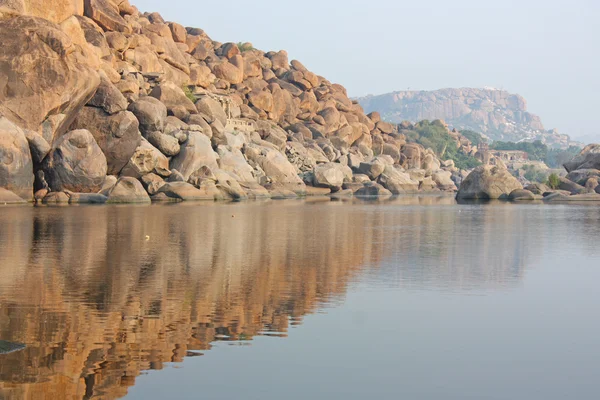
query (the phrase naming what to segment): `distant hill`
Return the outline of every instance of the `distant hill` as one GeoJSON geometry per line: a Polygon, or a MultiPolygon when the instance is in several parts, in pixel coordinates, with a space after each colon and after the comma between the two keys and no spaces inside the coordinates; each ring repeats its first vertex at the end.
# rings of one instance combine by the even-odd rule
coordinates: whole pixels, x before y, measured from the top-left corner
{"type": "Polygon", "coordinates": [[[528,112],[526,101],[522,96],[505,91],[491,88],[480,89],[470,88],[449,88],[432,91],[401,91],[375,96],[368,96],[357,99],[366,112],[378,111],[386,121],[398,123],[406,120],[413,122],[428,120],[442,119],[452,127],[461,130],[472,130],[480,133],[495,141],[510,141],[514,142],[539,140],[551,147],[565,148],[572,144],[569,135],[560,134],[555,130],[546,130],[539,116],[528,112]]]}

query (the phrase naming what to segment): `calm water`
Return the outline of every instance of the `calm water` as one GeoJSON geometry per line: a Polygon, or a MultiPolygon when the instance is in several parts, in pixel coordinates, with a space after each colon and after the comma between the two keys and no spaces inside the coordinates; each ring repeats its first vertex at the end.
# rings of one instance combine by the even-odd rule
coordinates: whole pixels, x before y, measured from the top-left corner
{"type": "Polygon", "coordinates": [[[0,399],[287,399],[599,399],[600,386],[600,207],[571,205],[458,205],[450,198],[415,197],[384,202],[347,202],[299,201],[130,207],[0,208],[0,340],[26,344],[26,349],[0,356],[0,399]]]}

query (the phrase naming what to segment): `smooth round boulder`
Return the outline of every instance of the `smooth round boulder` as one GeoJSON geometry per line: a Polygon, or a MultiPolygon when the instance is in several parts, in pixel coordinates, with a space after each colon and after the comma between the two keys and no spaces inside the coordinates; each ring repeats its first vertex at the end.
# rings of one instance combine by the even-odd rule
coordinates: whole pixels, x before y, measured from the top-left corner
{"type": "Polygon", "coordinates": [[[492,199],[497,199],[506,197],[513,191],[517,189],[524,189],[521,184],[507,169],[500,166],[479,166],[472,171],[463,181],[457,194],[457,199],[487,200],[492,199]]]}
{"type": "Polygon", "coordinates": [[[512,201],[530,201],[535,200],[535,196],[531,191],[523,189],[518,189],[514,190],[509,194],[508,199],[512,201]]]}
{"type": "Polygon", "coordinates": [[[101,189],[107,174],[107,162],[104,154],[88,130],[82,129],[68,132],[57,140],[52,149],[42,164],[42,168],[49,186],[55,193],[65,190],[82,193],[92,193],[97,192],[101,189]]]}
{"type": "Polygon", "coordinates": [[[146,96],[140,98],[129,105],[128,110],[133,113],[138,120],[140,129],[144,133],[156,131],[160,132],[164,131],[165,123],[167,116],[167,110],[166,106],[154,97],[146,96]]]}
{"type": "Polygon", "coordinates": [[[111,190],[108,195],[107,203],[150,203],[150,198],[141,183],[137,179],[129,177],[121,177],[111,190]]]}

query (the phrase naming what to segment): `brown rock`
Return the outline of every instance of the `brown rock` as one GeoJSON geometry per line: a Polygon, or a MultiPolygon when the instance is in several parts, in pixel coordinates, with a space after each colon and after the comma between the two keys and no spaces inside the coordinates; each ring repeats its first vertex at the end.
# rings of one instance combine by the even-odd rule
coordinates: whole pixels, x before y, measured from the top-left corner
{"type": "Polygon", "coordinates": [[[96,92],[87,104],[90,106],[99,107],[109,114],[113,114],[127,110],[128,104],[127,100],[120,91],[108,78],[104,73],[101,73],[101,82],[96,92]]]}
{"type": "Polygon", "coordinates": [[[170,165],[171,169],[177,169],[183,176],[186,181],[189,179],[193,172],[204,166],[208,167],[215,171],[218,168],[217,155],[212,149],[211,142],[206,136],[199,132],[189,132],[188,139],[181,147],[180,153],[172,159],[170,165]]]}
{"type": "Polygon", "coordinates": [[[274,105],[273,95],[269,91],[254,90],[248,94],[248,99],[250,104],[255,107],[266,112],[270,112],[273,111],[274,105]]]}
{"type": "Polygon", "coordinates": [[[213,67],[213,72],[216,77],[225,81],[231,84],[238,84],[243,82],[244,75],[244,71],[236,66],[229,62],[225,61],[213,67]]]}
{"type": "Polygon", "coordinates": [[[44,161],[42,167],[47,181],[51,189],[58,192],[65,190],[82,193],[91,193],[98,192],[102,187],[107,171],[107,164],[105,156],[89,131],[81,129],[68,132],[56,141],[53,148],[44,161]]]}
{"type": "Polygon", "coordinates": [[[141,183],[137,179],[129,177],[121,177],[111,190],[108,195],[107,203],[117,204],[122,203],[149,203],[151,202],[150,198],[141,183]]]}
{"type": "Polygon", "coordinates": [[[2,50],[0,54],[0,90],[0,113],[20,126],[38,132],[42,123],[56,114],[64,114],[63,118],[46,140],[50,143],[54,140],[53,134],[60,136],[70,124],[75,115],[94,93],[100,82],[97,72],[88,65],[86,57],[57,26],[48,21],[30,17],[18,17],[0,22],[0,36],[2,40],[2,50]]]}
{"type": "Polygon", "coordinates": [[[129,161],[137,148],[140,144],[142,138],[139,131],[139,124],[134,114],[127,111],[123,111],[113,115],[106,114],[102,109],[91,107],[84,107],[78,115],[71,126],[71,129],[87,129],[92,135],[106,157],[108,168],[108,173],[116,176],[129,161]]]}
{"type": "Polygon", "coordinates": [[[187,33],[185,29],[182,25],[172,22],[171,21],[168,25],[171,31],[173,39],[176,42],[182,43],[186,43],[187,35],[187,33]]]}
{"type": "Polygon", "coordinates": [[[28,141],[23,130],[4,117],[0,115],[0,187],[10,191],[25,200],[30,201],[33,197],[33,185],[34,181],[33,166],[28,141]]]}
{"type": "Polygon", "coordinates": [[[128,110],[134,114],[138,120],[140,129],[144,134],[148,132],[163,131],[164,129],[165,123],[167,116],[167,110],[166,106],[154,97],[146,96],[147,97],[142,97],[129,105],[128,110]]]}
{"type": "Polygon", "coordinates": [[[131,29],[125,20],[120,16],[118,8],[108,0],[84,0],[84,15],[87,17],[92,19],[106,31],[115,31],[127,33],[131,33],[131,29]]]}
{"type": "Polygon", "coordinates": [[[173,114],[173,109],[176,107],[183,107],[189,113],[197,113],[197,110],[194,104],[186,95],[183,90],[172,82],[164,82],[154,88],[150,94],[150,96],[155,98],[165,105],[167,108],[168,113],[173,114]]]}
{"type": "Polygon", "coordinates": [[[514,190],[523,188],[519,181],[514,177],[504,168],[497,166],[479,166],[472,171],[464,180],[461,185],[457,195],[457,199],[480,199],[484,200],[491,199],[496,199],[509,196],[508,195],[514,190]]]}
{"type": "Polygon", "coordinates": [[[46,0],[0,0],[0,11],[10,10],[17,14],[22,14],[30,16],[43,18],[55,23],[60,23],[73,15],[83,15],[83,0],[54,0],[50,1],[46,0]]]}

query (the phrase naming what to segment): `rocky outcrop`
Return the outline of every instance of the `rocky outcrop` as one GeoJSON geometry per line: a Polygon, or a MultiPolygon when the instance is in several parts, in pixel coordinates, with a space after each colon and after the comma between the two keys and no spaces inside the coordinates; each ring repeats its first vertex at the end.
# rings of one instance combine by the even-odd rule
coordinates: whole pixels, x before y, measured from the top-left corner
{"type": "Polygon", "coordinates": [[[0,186],[30,200],[36,187],[36,200],[63,201],[75,192],[81,201],[88,201],[97,191],[111,202],[138,201],[141,189],[154,200],[240,199],[264,197],[280,198],[333,193],[341,195],[362,190],[368,194],[411,193],[417,190],[452,191],[456,189],[449,178],[458,171],[452,164],[442,164],[432,150],[408,142],[398,128],[375,113],[366,115],[358,103],[348,98],[345,88],[313,73],[298,60],[289,60],[286,51],[264,52],[248,44],[239,48],[237,44],[213,42],[204,31],[169,22],[156,13],[141,13],[126,0],[60,0],[54,3],[37,0],[0,0],[0,36],[4,39],[0,65],[0,111],[19,139],[19,144],[1,137],[0,151],[16,157],[3,157],[0,186]]]}
{"type": "Polygon", "coordinates": [[[477,200],[485,200],[507,198],[515,190],[524,188],[515,177],[511,175],[507,169],[500,166],[479,166],[472,171],[462,183],[457,194],[457,199],[462,200],[470,199],[477,200]]]}
{"type": "Polygon", "coordinates": [[[359,98],[359,102],[367,112],[379,111],[385,120],[397,123],[404,121],[417,122],[423,120],[432,120],[441,119],[446,121],[450,126],[459,130],[471,130],[481,133],[494,140],[517,142],[523,140],[540,140],[552,147],[567,148],[571,141],[568,135],[560,134],[554,130],[549,131],[545,129],[539,116],[528,113],[526,101],[522,96],[493,88],[480,89],[472,88],[450,88],[432,91],[401,91],[375,96],[370,96],[359,98]]]}

